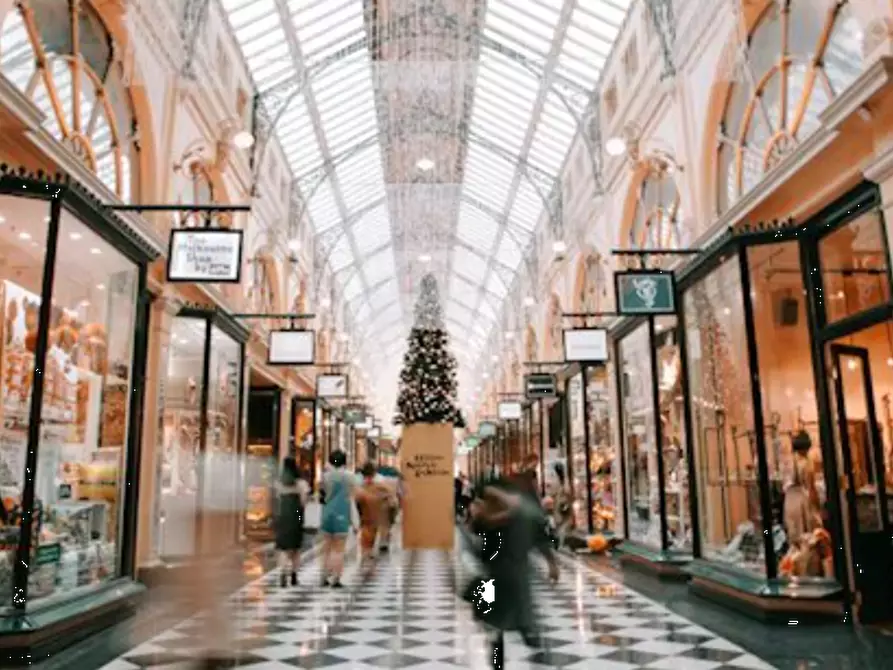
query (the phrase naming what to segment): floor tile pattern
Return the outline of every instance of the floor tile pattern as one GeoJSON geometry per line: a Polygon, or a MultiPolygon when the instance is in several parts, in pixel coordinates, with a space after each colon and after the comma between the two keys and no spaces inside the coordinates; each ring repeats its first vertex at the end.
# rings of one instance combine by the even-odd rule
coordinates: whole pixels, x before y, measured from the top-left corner
{"type": "MultiPolygon", "coordinates": [[[[282,589],[274,572],[233,594],[228,607],[237,633],[237,657],[221,663],[220,667],[242,667],[254,670],[292,670],[296,668],[336,670],[371,670],[377,668],[400,668],[410,670],[489,669],[487,635],[473,620],[468,606],[454,596],[456,560],[446,553],[433,551],[405,552],[398,550],[383,558],[372,575],[362,579],[355,562],[346,568],[344,590],[320,587],[320,561],[314,560],[301,570],[302,587],[282,589]]],[[[562,578],[557,586],[538,581],[535,586],[544,643],[541,649],[530,649],[512,635],[506,639],[505,669],[630,670],[645,668],[668,670],[771,670],[771,666],[733,644],[696,625],[568,557],[563,557],[562,578]]],[[[200,620],[196,617],[168,630],[105,666],[103,670],[177,670],[187,667],[201,645],[198,636],[200,620]]]]}

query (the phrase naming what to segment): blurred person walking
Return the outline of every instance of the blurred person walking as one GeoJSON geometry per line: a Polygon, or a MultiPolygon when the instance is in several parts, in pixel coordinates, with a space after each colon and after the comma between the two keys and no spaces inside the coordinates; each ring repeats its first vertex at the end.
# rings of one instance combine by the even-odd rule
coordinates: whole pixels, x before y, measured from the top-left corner
{"type": "Polygon", "coordinates": [[[323,540],[322,558],[323,572],[322,585],[342,588],[341,579],[343,571],[347,537],[352,525],[351,519],[354,491],[356,487],[354,475],[346,469],[346,454],[340,450],[332,451],[329,460],[330,468],[323,476],[322,488],[326,500],[322,512],[320,529],[323,540]]]}
{"type": "Polygon", "coordinates": [[[510,631],[518,631],[528,646],[539,647],[540,643],[531,584],[534,574],[530,559],[531,552],[538,551],[547,560],[550,580],[555,583],[559,577],[558,563],[544,532],[545,516],[538,504],[516,486],[504,481],[499,481],[486,486],[472,507],[471,536],[466,535],[466,540],[477,554],[482,574],[471,581],[463,595],[475,608],[475,617],[483,622],[494,634],[492,645],[492,667],[502,669],[504,662],[504,633],[510,631]]]}
{"type": "Polygon", "coordinates": [[[553,512],[553,517],[557,538],[557,543],[559,548],[564,545],[566,538],[573,525],[573,517],[571,499],[568,489],[566,473],[563,463],[556,463],[553,468],[557,482],[552,486],[551,495],[551,504],[553,512]]]}
{"type": "Polygon", "coordinates": [[[376,481],[376,468],[371,462],[367,462],[362,469],[363,483],[355,493],[360,520],[359,542],[361,551],[361,559],[364,572],[369,573],[374,566],[376,539],[387,510],[388,494],[383,485],[376,481]]]}
{"type": "Polygon", "coordinates": [[[296,461],[292,456],[283,459],[279,481],[276,488],[277,496],[276,514],[274,518],[275,538],[275,547],[279,551],[280,585],[284,588],[289,584],[297,587],[300,552],[303,546],[304,526],[304,514],[310,491],[308,484],[300,475],[296,461]]]}

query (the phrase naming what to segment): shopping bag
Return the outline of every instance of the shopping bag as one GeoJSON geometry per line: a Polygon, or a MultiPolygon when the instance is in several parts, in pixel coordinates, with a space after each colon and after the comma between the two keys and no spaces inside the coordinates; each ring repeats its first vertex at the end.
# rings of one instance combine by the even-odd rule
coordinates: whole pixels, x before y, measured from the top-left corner
{"type": "Polygon", "coordinates": [[[317,530],[320,528],[321,520],[321,504],[311,500],[306,505],[304,509],[304,525],[305,529],[317,530]]]}

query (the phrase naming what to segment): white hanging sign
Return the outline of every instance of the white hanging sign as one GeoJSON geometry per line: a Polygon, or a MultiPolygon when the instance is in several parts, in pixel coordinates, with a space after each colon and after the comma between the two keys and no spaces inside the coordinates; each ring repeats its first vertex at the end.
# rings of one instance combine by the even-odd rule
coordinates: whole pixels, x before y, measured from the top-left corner
{"type": "Polygon", "coordinates": [[[603,363],[609,360],[607,337],[606,329],[596,328],[582,328],[563,331],[564,339],[564,357],[566,362],[588,362],[603,363]]]}
{"type": "Polygon", "coordinates": [[[315,342],[314,331],[310,330],[278,330],[270,332],[268,346],[268,364],[273,365],[313,365],[315,355],[314,346],[315,342]]]}
{"type": "Polygon", "coordinates": [[[171,231],[167,270],[167,282],[208,283],[239,283],[241,279],[243,237],[242,231],[223,228],[182,228],[171,231]]]}

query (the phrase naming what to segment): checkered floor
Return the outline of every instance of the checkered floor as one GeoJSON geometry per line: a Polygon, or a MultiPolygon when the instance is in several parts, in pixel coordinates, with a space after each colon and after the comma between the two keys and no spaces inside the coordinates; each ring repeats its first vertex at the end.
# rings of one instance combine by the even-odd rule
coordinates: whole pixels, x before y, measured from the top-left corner
{"type": "MultiPolygon", "coordinates": [[[[398,549],[382,560],[372,576],[362,580],[354,561],[345,572],[345,590],[319,587],[319,559],[315,559],[301,570],[302,587],[280,589],[277,574],[268,574],[231,597],[231,618],[237,630],[239,657],[220,667],[242,667],[254,670],[291,670],[298,668],[370,670],[374,668],[401,668],[410,670],[489,669],[487,636],[473,621],[468,606],[453,596],[455,559],[439,551],[403,552],[398,549]]],[[[536,586],[544,637],[544,649],[529,649],[515,636],[506,637],[506,670],[553,668],[589,670],[628,670],[646,668],[670,670],[759,670],[772,668],[756,657],[628,589],[614,583],[569,558],[563,556],[562,577],[557,587],[541,582],[536,586]]],[[[197,647],[198,619],[193,619],[176,626],[105,666],[103,670],[173,669],[188,668],[197,647]]]]}

